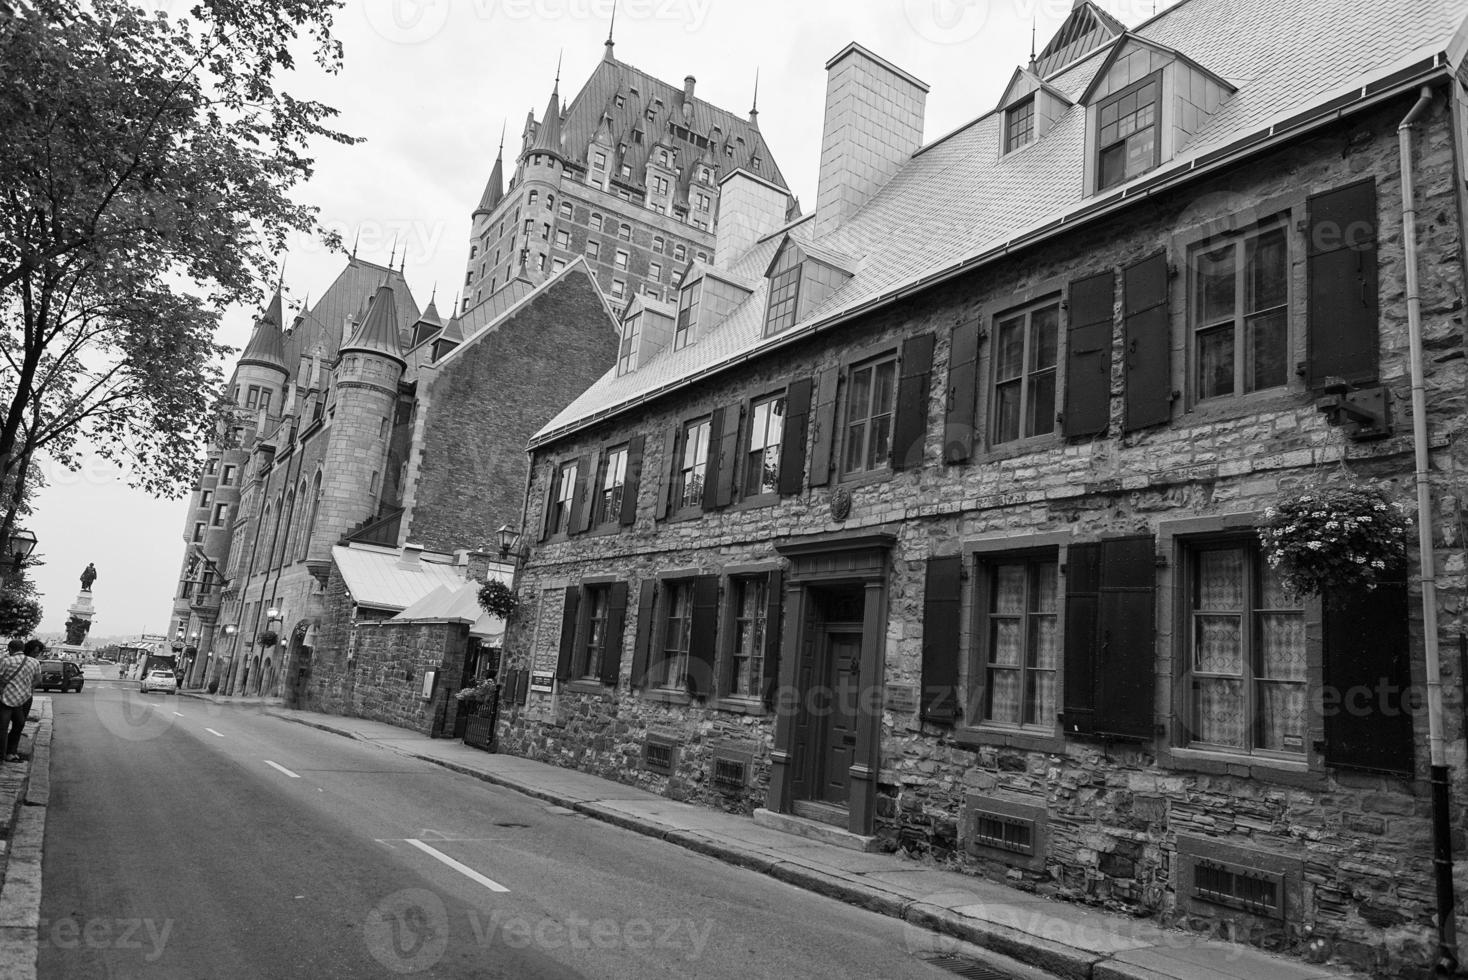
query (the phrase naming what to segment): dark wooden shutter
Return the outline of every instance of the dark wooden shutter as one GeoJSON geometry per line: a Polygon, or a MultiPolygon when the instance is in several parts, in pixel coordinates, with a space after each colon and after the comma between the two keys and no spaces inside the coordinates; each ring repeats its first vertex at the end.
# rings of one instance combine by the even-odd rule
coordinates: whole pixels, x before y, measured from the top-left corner
{"type": "Polygon", "coordinates": [[[655,518],[660,520],[668,516],[673,480],[676,467],[679,427],[675,425],[667,431],[663,445],[663,455],[655,511],[655,518]]]}
{"type": "Polygon", "coordinates": [[[961,589],[962,558],[958,556],[929,558],[926,566],[921,673],[922,690],[920,698],[921,720],[941,724],[952,724],[957,716],[960,648],[959,616],[961,589]]]}
{"type": "Polygon", "coordinates": [[[945,427],[943,447],[943,462],[951,464],[963,462],[971,458],[975,434],[976,370],[980,318],[976,316],[963,320],[952,329],[945,410],[945,427]]]}
{"type": "Polygon", "coordinates": [[[638,498],[643,463],[645,440],[644,436],[640,435],[634,437],[628,442],[626,472],[618,520],[620,525],[629,526],[635,523],[638,498]]]}
{"type": "Polygon", "coordinates": [[[1126,268],[1123,273],[1123,301],[1125,357],[1125,409],[1124,430],[1128,432],[1169,421],[1171,416],[1172,390],[1170,363],[1170,335],[1168,313],[1168,271],[1166,253],[1160,252],[1126,268]]]}
{"type": "Polygon", "coordinates": [[[767,592],[765,646],[761,682],[762,701],[768,706],[773,706],[774,698],[779,681],[779,664],[782,635],[781,613],[783,606],[783,590],[782,571],[777,570],[769,572],[767,592]]]}
{"type": "Polygon", "coordinates": [[[630,684],[634,690],[645,686],[649,655],[654,629],[654,615],[656,584],[655,580],[643,580],[640,589],[630,684]]]}
{"type": "Polygon", "coordinates": [[[614,688],[619,680],[622,649],[622,644],[628,596],[628,584],[624,581],[612,583],[609,589],[607,618],[605,629],[600,678],[603,683],[614,688]]]}
{"type": "Polygon", "coordinates": [[[1066,343],[1066,387],[1062,417],[1062,432],[1065,437],[1095,436],[1105,432],[1109,423],[1112,345],[1114,275],[1108,272],[1072,281],[1069,286],[1066,343]]]}
{"type": "Polygon", "coordinates": [[[558,662],[556,672],[556,679],[562,681],[569,680],[572,674],[575,652],[580,596],[579,586],[573,586],[565,590],[558,662]]]}
{"type": "Polygon", "coordinates": [[[778,483],[779,493],[783,495],[795,494],[800,492],[804,478],[808,427],[813,387],[813,381],[809,378],[803,378],[792,382],[786,392],[778,483]]]}
{"type": "Polygon", "coordinates": [[[552,464],[546,481],[540,540],[545,541],[553,531],[553,516],[558,470],[555,464],[552,464]]]}
{"type": "Polygon", "coordinates": [[[1098,542],[1070,544],[1065,563],[1066,586],[1062,726],[1066,734],[1085,736],[1094,733],[1096,706],[1096,662],[1095,655],[1099,617],[1101,546],[1098,542]]]}
{"type": "Polygon", "coordinates": [[[1408,592],[1405,581],[1338,596],[1323,605],[1323,659],[1325,759],[1329,765],[1345,768],[1409,774],[1414,771],[1408,624],[1410,620],[1408,592]]]}
{"type": "Polygon", "coordinates": [[[832,466],[832,454],[835,440],[837,390],[840,375],[837,368],[829,368],[821,372],[816,390],[815,421],[809,457],[810,476],[809,483],[812,487],[828,485],[832,466]]]}
{"type": "Polygon", "coordinates": [[[725,418],[725,409],[720,407],[711,414],[709,425],[709,438],[705,461],[704,480],[700,495],[700,506],[703,511],[715,510],[717,497],[717,485],[719,481],[720,450],[725,418]]]}
{"type": "Polygon", "coordinates": [[[1336,377],[1355,384],[1375,382],[1378,378],[1378,318],[1377,197],[1374,179],[1368,179],[1308,198],[1307,269],[1309,294],[1307,383],[1313,388],[1322,387],[1328,378],[1336,377]]]}
{"type": "Polygon", "coordinates": [[[900,372],[890,458],[893,470],[920,468],[923,462],[935,336],[931,332],[903,341],[900,358],[900,372]]]}
{"type": "Polygon", "coordinates": [[[531,671],[528,667],[519,671],[516,678],[513,695],[514,704],[523,706],[527,703],[528,697],[529,684],[531,677],[531,671]]]}
{"type": "Polygon", "coordinates": [[[568,533],[579,533],[589,529],[590,501],[594,495],[594,489],[588,494],[588,486],[594,482],[591,472],[595,456],[585,455],[578,459],[568,529],[568,533]]]}
{"type": "Polygon", "coordinates": [[[701,697],[713,695],[717,654],[718,589],[719,578],[716,574],[696,577],[693,581],[690,633],[690,645],[687,674],[687,687],[690,694],[701,697]]]}
{"type": "Polygon", "coordinates": [[[710,453],[717,457],[717,483],[714,505],[721,508],[731,503],[733,499],[738,457],[738,450],[742,405],[737,403],[720,410],[723,414],[723,433],[716,447],[711,439],[710,453]]]}
{"type": "Polygon", "coordinates": [[[1152,536],[1135,536],[1102,541],[1095,727],[1097,734],[1128,739],[1150,740],[1155,736],[1154,699],[1156,683],[1155,602],[1155,548],[1152,536]]]}

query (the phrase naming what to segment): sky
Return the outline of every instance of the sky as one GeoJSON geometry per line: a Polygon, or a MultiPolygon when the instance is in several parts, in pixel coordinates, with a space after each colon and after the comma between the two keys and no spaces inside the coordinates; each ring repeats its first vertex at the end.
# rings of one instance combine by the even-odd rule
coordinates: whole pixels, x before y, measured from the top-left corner
{"type": "MultiPolygon", "coordinates": [[[[527,112],[543,113],[560,60],[562,100],[572,98],[603,55],[614,0],[349,0],[336,16],[334,31],[344,46],[344,66],[335,76],[304,63],[281,87],[340,109],[336,127],[365,141],[349,148],[324,141],[313,147],[316,173],[294,191],[295,200],[318,207],[321,224],[357,244],[358,256],[386,264],[395,247],[420,306],[436,291],[440,309],[448,310],[464,273],[471,219],[505,127],[508,178],[527,112]]],[[[742,115],[751,107],[758,72],[759,127],[793,191],[808,212],[814,205],[827,60],[853,40],[929,84],[923,140],[929,143],[995,108],[1014,69],[1029,60],[1032,27],[1041,48],[1072,9],[1067,0],[616,0],[616,58],[674,84],[693,74],[698,97],[742,115]]],[[[87,562],[96,565],[94,638],[166,632],[182,559],[187,500],[160,500],[130,488],[124,472],[95,460],[71,474],[43,460],[47,480],[27,525],[37,536],[42,566],[31,569],[46,608],[41,632],[61,632],[87,562]]],[[[302,235],[283,259],[287,322],[296,305],[326,290],[345,259],[302,235]]],[[[1101,7],[1132,28],[1174,0],[1098,0],[1101,7]]],[[[220,340],[238,349],[246,344],[258,307],[228,310],[220,340]]],[[[151,0],[143,5],[178,16],[193,0],[151,0]]]]}

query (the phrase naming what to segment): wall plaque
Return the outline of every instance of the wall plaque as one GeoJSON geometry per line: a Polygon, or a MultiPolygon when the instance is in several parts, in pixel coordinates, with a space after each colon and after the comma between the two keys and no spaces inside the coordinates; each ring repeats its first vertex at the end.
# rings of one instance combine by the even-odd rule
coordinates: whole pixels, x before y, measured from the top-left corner
{"type": "Polygon", "coordinates": [[[917,710],[918,705],[916,685],[906,684],[888,684],[884,692],[884,701],[886,710],[898,713],[911,713],[917,710]]]}

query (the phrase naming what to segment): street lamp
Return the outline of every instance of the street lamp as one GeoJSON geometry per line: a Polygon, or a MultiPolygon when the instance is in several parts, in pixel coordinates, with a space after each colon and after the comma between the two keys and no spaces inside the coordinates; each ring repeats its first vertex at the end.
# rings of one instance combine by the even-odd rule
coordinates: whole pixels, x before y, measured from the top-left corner
{"type": "Polygon", "coordinates": [[[272,623],[279,621],[283,618],[281,611],[278,609],[273,607],[267,610],[267,627],[272,623]]]}
{"type": "MultiPolygon", "coordinates": [[[[520,537],[520,533],[506,523],[500,527],[497,532],[500,546],[500,557],[504,559],[509,558],[515,549],[520,537]]],[[[514,557],[519,558],[518,552],[514,557]]]]}
{"type": "Polygon", "coordinates": [[[25,563],[31,555],[37,543],[37,539],[33,532],[23,529],[12,531],[3,542],[4,546],[0,554],[0,583],[6,572],[19,573],[25,563]]]}

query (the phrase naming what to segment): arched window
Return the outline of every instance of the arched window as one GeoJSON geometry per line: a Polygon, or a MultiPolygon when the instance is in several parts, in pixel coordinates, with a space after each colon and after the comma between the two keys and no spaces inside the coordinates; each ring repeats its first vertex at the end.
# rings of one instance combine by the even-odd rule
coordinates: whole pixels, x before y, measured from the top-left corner
{"type": "Polygon", "coordinates": [[[303,477],[298,487],[296,495],[296,510],[294,518],[295,529],[293,538],[294,546],[288,553],[292,560],[304,559],[308,529],[309,501],[307,484],[303,477]]]}
{"type": "Polygon", "coordinates": [[[280,551],[280,536],[282,524],[285,518],[285,503],[284,494],[277,495],[275,507],[275,520],[271,528],[268,543],[267,561],[263,568],[268,569],[275,567],[280,551]]]}
{"type": "Polygon", "coordinates": [[[321,474],[318,469],[313,480],[311,495],[310,515],[306,533],[302,543],[301,554],[302,558],[307,557],[317,521],[322,492],[321,487],[321,474]]]}
{"type": "Polygon", "coordinates": [[[283,566],[292,560],[293,551],[291,547],[292,535],[296,525],[295,515],[296,503],[296,493],[293,488],[287,496],[282,516],[283,529],[279,564],[283,566]]]}

